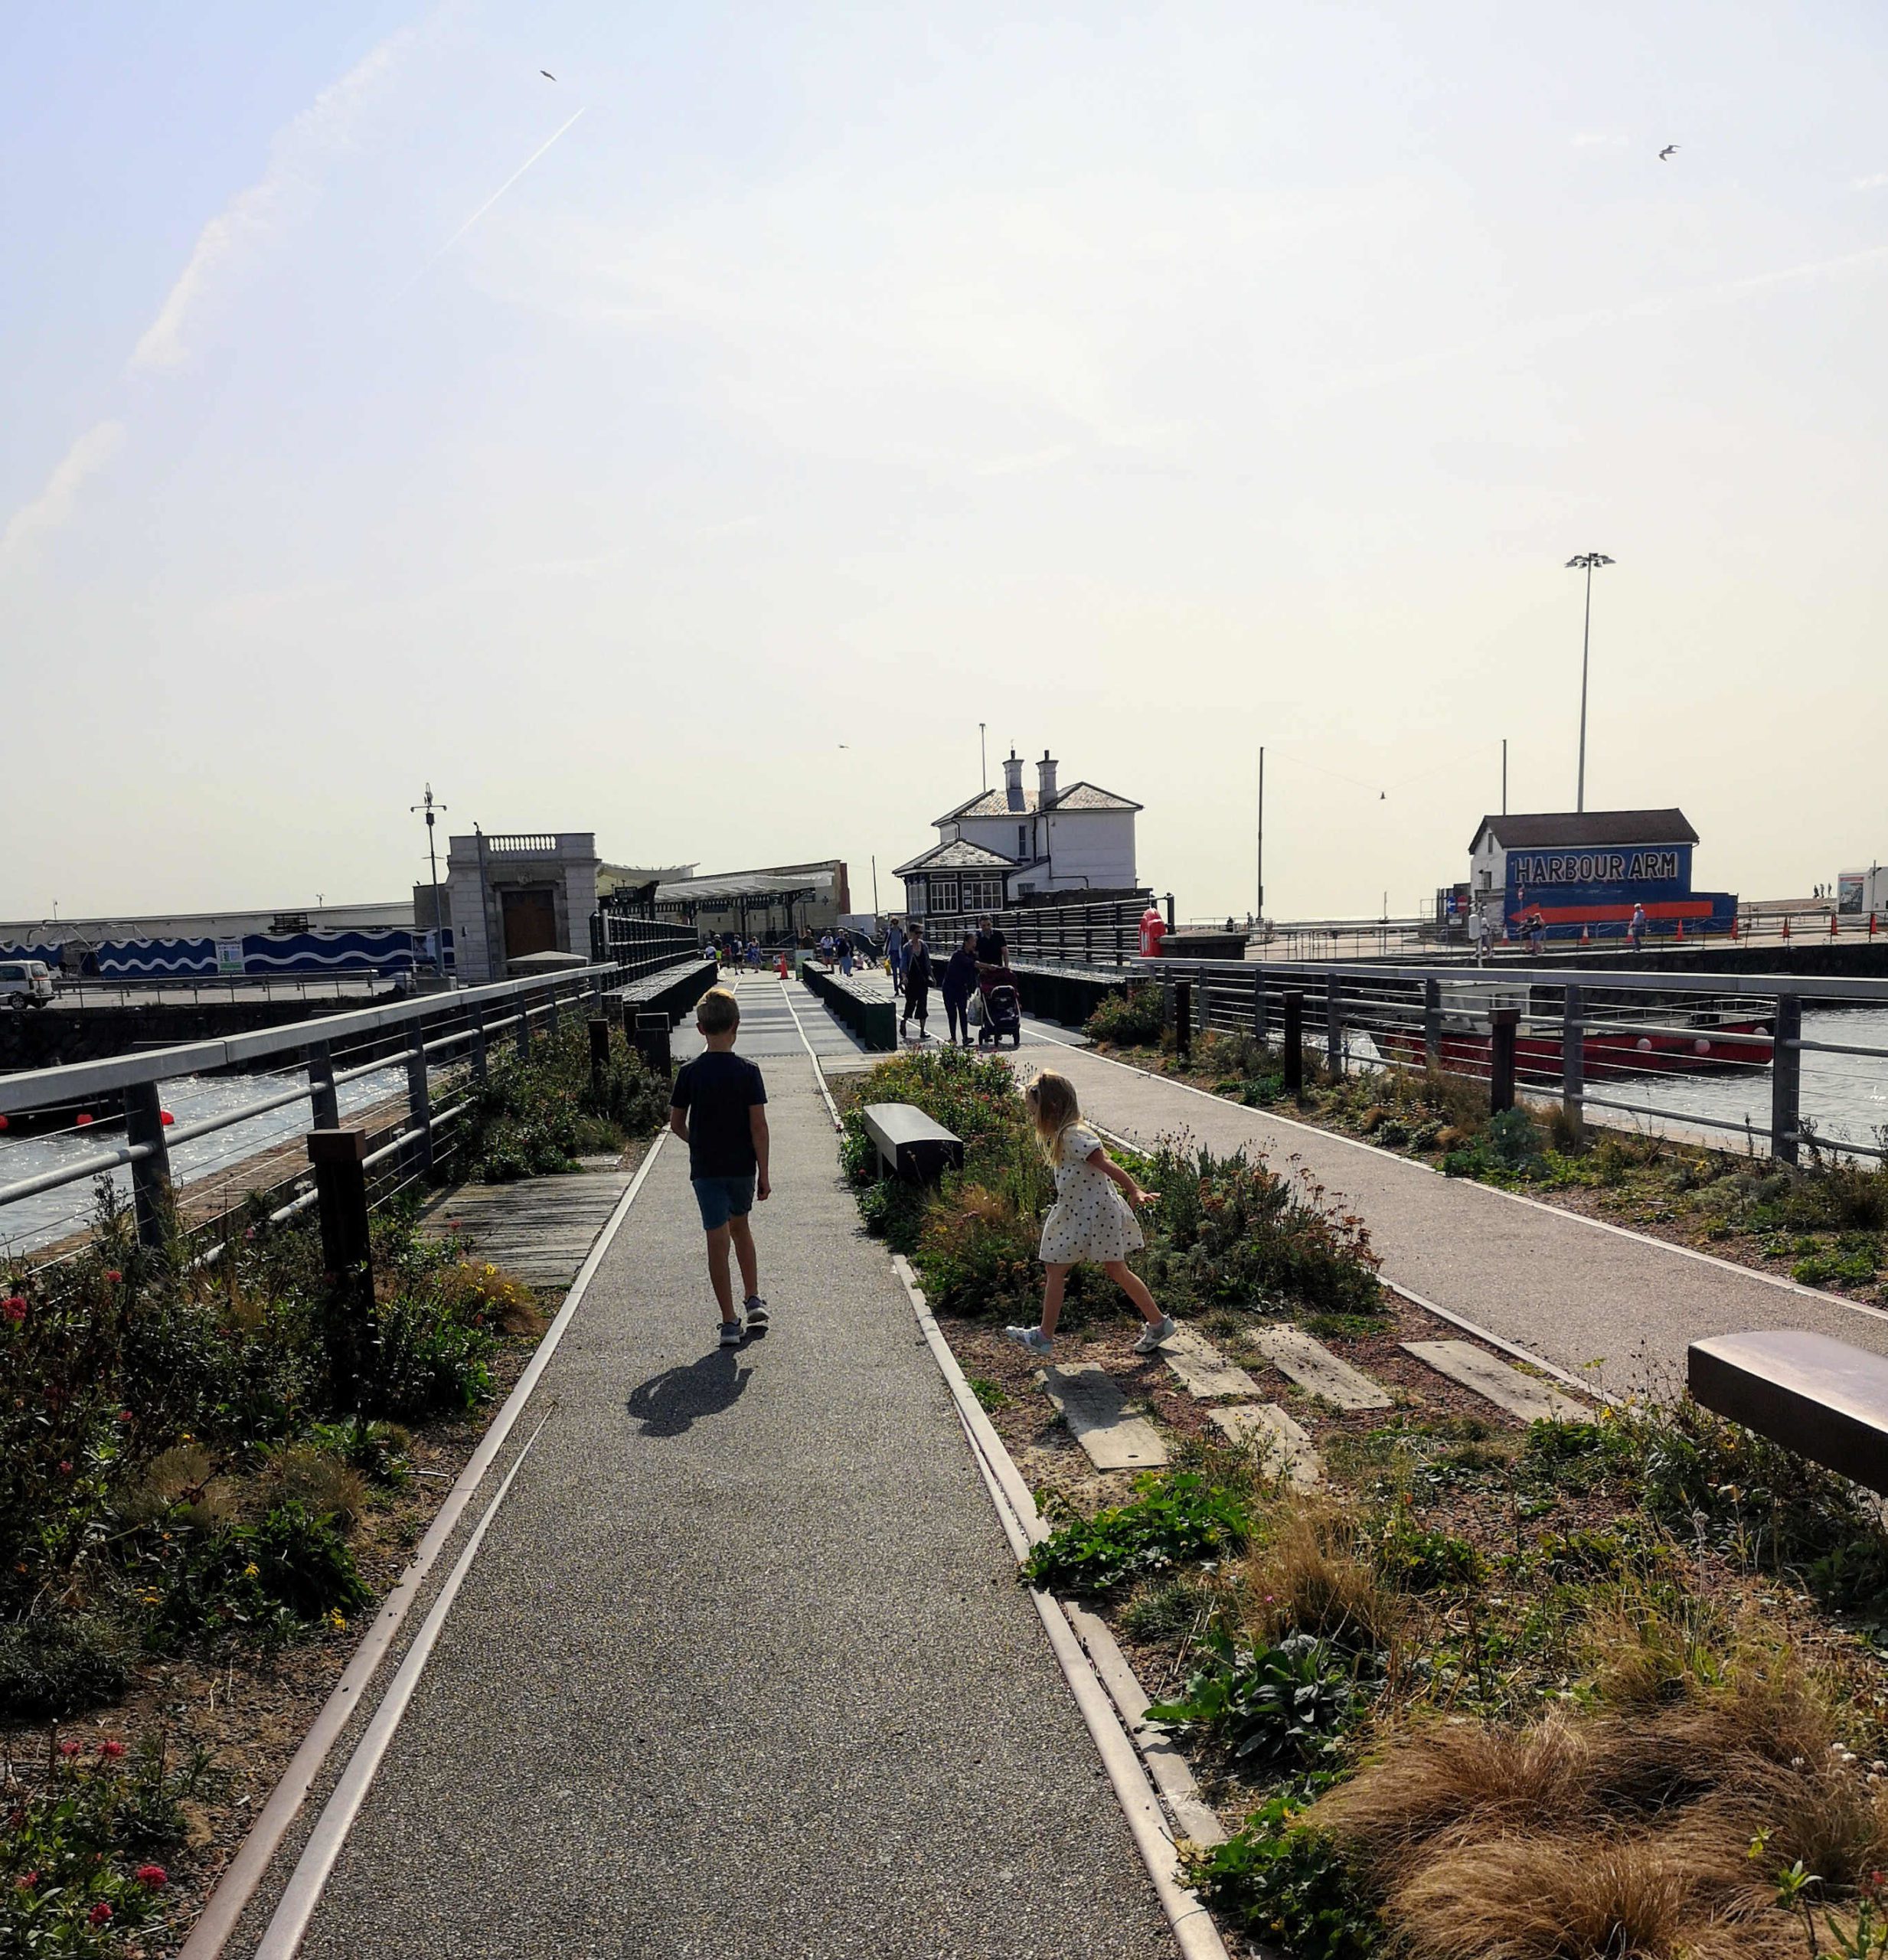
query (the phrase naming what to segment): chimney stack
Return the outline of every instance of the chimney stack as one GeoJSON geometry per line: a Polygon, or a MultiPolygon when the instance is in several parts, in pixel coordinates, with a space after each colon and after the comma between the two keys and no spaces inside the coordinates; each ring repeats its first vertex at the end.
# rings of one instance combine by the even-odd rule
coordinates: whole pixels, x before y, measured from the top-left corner
{"type": "Polygon", "coordinates": [[[1013,750],[1003,764],[1005,776],[1007,808],[1012,812],[1022,812],[1025,808],[1022,785],[1023,763],[1013,750]]]}
{"type": "Polygon", "coordinates": [[[1057,763],[1046,749],[1044,756],[1037,766],[1039,783],[1038,809],[1045,811],[1053,804],[1057,794],[1057,763]]]}

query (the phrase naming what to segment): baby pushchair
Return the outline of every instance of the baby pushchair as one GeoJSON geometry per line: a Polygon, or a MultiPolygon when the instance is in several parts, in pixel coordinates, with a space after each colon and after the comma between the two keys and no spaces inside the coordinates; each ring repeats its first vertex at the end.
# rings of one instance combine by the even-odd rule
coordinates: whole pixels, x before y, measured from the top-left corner
{"type": "Polygon", "coordinates": [[[1015,986],[1006,981],[997,981],[982,990],[982,1014],[978,1031],[978,1046],[1000,1046],[1004,1035],[1011,1037],[1012,1045],[1020,1048],[1021,1021],[1019,997],[1015,986]]]}

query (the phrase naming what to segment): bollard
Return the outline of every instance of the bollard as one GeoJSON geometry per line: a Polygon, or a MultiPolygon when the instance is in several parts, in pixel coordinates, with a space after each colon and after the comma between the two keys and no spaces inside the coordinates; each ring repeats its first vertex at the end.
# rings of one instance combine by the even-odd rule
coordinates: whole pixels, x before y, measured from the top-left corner
{"type": "Polygon", "coordinates": [[[670,1019],[666,1013],[641,1011],[636,1015],[634,1037],[635,1046],[652,1074],[667,1080],[672,1073],[670,1019]]]}
{"type": "Polygon", "coordinates": [[[367,1133],[362,1129],[315,1129],[307,1135],[308,1153],[315,1172],[324,1266],[328,1283],[327,1344],[329,1370],[341,1407],[359,1407],[361,1387],[374,1345],[375,1302],[364,1161],[367,1152],[367,1133]]]}
{"type": "Polygon", "coordinates": [[[1304,994],[1302,990],[1287,988],[1283,994],[1282,1061],[1285,1089],[1294,1099],[1303,1099],[1303,1046],[1302,1031],[1304,994]]]}
{"type": "Polygon", "coordinates": [[[1800,1089],[1801,1062],[1800,1047],[1801,1008],[1800,996],[1792,994],[1779,995],[1774,1024],[1772,1068],[1772,1154],[1775,1159],[1795,1165],[1798,1161],[1800,1089]]]}
{"type": "Polygon", "coordinates": [[[1326,975],[1325,995],[1325,1044],[1327,1070],[1334,1080],[1341,1078],[1344,1070],[1343,1032],[1344,1029],[1340,982],[1338,975],[1333,973],[1326,975]]]}
{"type": "Polygon", "coordinates": [[[1177,1057],[1184,1064],[1190,1060],[1192,1031],[1192,986],[1190,982],[1181,981],[1174,985],[1174,1020],[1177,1057]]]}
{"type": "Polygon", "coordinates": [[[416,1022],[409,1030],[407,1066],[410,1122],[415,1130],[415,1159],[422,1172],[430,1172],[433,1165],[433,1150],[427,1066],[423,1028],[416,1022]]]}
{"type": "Polygon", "coordinates": [[[339,1128],[340,1117],[332,1054],[327,1042],[310,1043],[305,1050],[305,1063],[309,1083],[313,1126],[318,1129],[333,1129],[339,1128]]]}
{"type": "Polygon", "coordinates": [[[1583,1036],[1583,992],[1580,985],[1569,984],[1563,991],[1563,1031],[1562,1105],[1577,1135],[1583,1122],[1583,1105],[1584,1078],[1583,1036]]]}
{"type": "Polygon", "coordinates": [[[473,1080],[483,1084],[488,1078],[488,1063],[485,1033],[482,1009],[475,1008],[472,1011],[471,1024],[472,1034],[471,1065],[473,1080]]]}
{"type": "Polygon", "coordinates": [[[591,1086],[600,1104],[604,1095],[609,1063],[609,1025],[607,1020],[598,1015],[587,1019],[590,1056],[591,1086]]]}
{"type": "Polygon", "coordinates": [[[1515,1051],[1519,1011],[1514,1008],[1495,1008],[1490,1012],[1491,1043],[1489,1110],[1492,1116],[1512,1109],[1514,1106],[1515,1051]]]}
{"type": "Polygon", "coordinates": [[[148,1082],[129,1085],[122,1093],[127,1141],[132,1146],[148,1145],[149,1153],[133,1163],[132,1171],[136,1233],[141,1246],[160,1248],[165,1240],[172,1213],[172,1194],[161,1102],[157,1083],[148,1082]]]}
{"type": "Polygon", "coordinates": [[[1431,1070],[1439,1070],[1442,1061],[1442,1016],[1440,981],[1432,975],[1423,981],[1423,1033],[1426,1066],[1431,1070]]]}

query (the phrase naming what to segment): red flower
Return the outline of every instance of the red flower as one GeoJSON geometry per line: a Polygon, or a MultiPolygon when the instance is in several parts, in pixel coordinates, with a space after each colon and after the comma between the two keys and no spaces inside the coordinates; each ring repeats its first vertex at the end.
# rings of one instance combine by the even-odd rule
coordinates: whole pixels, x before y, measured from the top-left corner
{"type": "Polygon", "coordinates": [[[101,1900],[93,1905],[88,1916],[89,1922],[95,1926],[104,1924],[113,1917],[113,1909],[109,1903],[101,1900]]]}
{"type": "Polygon", "coordinates": [[[35,1870],[26,1873],[19,1877],[15,1882],[17,1889],[24,1891],[34,1888],[39,1882],[41,1874],[35,1870]]]}
{"type": "Polygon", "coordinates": [[[59,1746],[59,1752],[62,1756],[69,1758],[79,1753],[81,1746],[77,1741],[69,1739],[60,1743],[59,1746]]]}
{"type": "Polygon", "coordinates": [[[136,1881],[151,1890],[160,1889],[166,1884],[168,1875],[162,1867],[152,1864],[149,1864],[139,1867],[135,1874],[136,1881]]]}
{"type": "Polygon", "coordinates": [[[127,1410],[122,1410],[119,1412],[116,1419],[122,1424],[128,1424],[132,1422],[134,1419],[132,1411],[127,1410]]]}
{"type": "Polygon", "coordinates": [[[59,1472],[61,1475],[68,1475],[71,1474],[73,1466],[69,1460],[61,1460],[58,1466],[59,1472]]]}
{"type": "Polygon", "coordinates": [[[106,1272],[104,1276],[108,1282],[113,1284],[122,1283],[122,1272],[117,1269],[110,1269],[106,1272]]]}
{"type": "Polygon", "coordinates": [[[3,1312],[8,1320],[16,1322],[23,1321],[26,1316],[28,1309],[27,1302],[22,1295],[15,1295],[0,1302],[0,1312],[3,1312]]]}
{"type": "Polygon", "coordinates": [[[100,1743],[99,1750],[100,1755],[109,1759],[121,1758],[126,1753],[124,1743],[115,1738],[108,1738],[100,1743]]]}

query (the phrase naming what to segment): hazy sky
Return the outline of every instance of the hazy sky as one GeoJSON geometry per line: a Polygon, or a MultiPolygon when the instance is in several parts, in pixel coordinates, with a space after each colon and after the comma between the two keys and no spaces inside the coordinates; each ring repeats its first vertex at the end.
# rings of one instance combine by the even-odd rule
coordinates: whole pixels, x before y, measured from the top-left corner
{"type": "Polygon", "coordinates": [[[978,787],[978,733],[1142,800],[1141,873],[1196,916],[1251,905],[1256,748],[1268,746],[1267,908],[1282,917],[1406,909],[1458,876],[1510,737],[1511,808],[1572,807],[1583,550],[1618,560],[1596,583],[1589,805],[1681,803],[1703,835],[1700,881],[1756,897],[1791,894],[1888,850],[1883,769],[1888,321],[1888,18],[1877,5],[397,5],[11,0],[0,13],[0,916],[394,897],[423,867],[414,801],[430,777],[456,828],[593,828],[607,858],[719,868],[841,854],[858,897],[934,838],[929,821],[978,787]]]}

